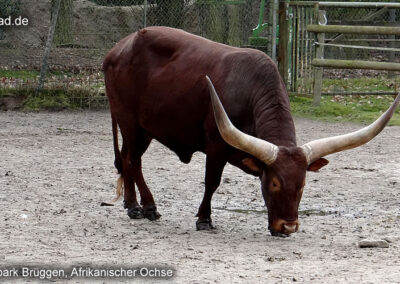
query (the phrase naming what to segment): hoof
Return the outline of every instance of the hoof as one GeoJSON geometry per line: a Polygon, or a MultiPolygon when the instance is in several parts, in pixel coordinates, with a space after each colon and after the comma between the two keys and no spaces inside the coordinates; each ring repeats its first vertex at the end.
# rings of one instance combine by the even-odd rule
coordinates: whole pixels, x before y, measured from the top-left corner
{"type": "Polygon", "coordinates": [[[204,220],[197,220],[196,223],[196,227],[197,231],[204,230],[212,230],[217,228],[213,225],[213,224],[211,219],[206,219],[204,220]]]}
{"type": "Polygon", "coordinates": [[[159,219],[161,216],[162,215],[158,212],[156,207],[154,205],[153,207],[147,208],[143,210],[143,213],[144,217],[152,221],[159,219]]]}
{"type": "Polygon", "coordinates": [[[277,237],[285,238],[290,236],[288,235],[290,234],[286,234],[274,231],[271,230],[270,232],[272,236],[277,237]]]}
{"type": "Polygon", "coordinates": [[[145,217],[143,213],[143,209],[140,207],[135,207],[133,208],[128,208],[128,213],[127,211],[128,216],[132,219],[143,219],[145,217]]]}

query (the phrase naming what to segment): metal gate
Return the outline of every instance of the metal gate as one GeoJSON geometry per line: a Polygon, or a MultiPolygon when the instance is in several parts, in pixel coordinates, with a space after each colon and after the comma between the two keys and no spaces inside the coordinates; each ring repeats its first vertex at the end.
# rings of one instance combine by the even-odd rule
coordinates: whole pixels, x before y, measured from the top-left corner
{"type": "Polygon", "coordinates": [[[313,90],[313,68],[311,63],[315,53],[314,42],[315,44],[315,35],[307,31],[307,25],[316,23],[316,9],[312,3],[298,2],[284,2],[280,4],[280,15],[279,20],[280,38],[278,50],[278,58],[280,71],[289,92],[307,96],[312,94],[313,90]]]}

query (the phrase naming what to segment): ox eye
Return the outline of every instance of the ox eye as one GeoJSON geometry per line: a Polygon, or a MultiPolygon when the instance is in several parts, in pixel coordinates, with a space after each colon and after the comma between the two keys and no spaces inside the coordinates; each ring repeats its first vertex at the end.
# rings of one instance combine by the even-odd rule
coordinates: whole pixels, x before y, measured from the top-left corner
{"type": "Polygon", "coordinates": [[[277,179],[279,178],[273,177],[270,184],[270,191],[275,192],[280,190],[281,189],[281,185],[279,180],[277,179]]]}

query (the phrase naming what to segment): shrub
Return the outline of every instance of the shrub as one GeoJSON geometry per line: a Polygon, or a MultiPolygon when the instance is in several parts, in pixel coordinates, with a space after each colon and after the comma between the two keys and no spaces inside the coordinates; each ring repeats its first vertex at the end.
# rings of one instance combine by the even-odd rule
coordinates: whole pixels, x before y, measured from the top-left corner
{"type": "MultiPolygon", "coordinates": [[[[0,18],[5,18],[9,16],[13,17],[18,16],[20,12],[21,2],[20,0],[0,0],[0,18]]],[[[5,27],[0,27],[0,40],[4,39],[5,37],[5,27]]]]}
{"type": "MultiPolygon", "coordinates": [[[[102,6],[123,6],[140,5],[144,3],[144,1],[142,0],[90,0],[90,1],[102,6]]],[[[148,3],[152,2],[153,1],[148,1],[148,3]]]]}

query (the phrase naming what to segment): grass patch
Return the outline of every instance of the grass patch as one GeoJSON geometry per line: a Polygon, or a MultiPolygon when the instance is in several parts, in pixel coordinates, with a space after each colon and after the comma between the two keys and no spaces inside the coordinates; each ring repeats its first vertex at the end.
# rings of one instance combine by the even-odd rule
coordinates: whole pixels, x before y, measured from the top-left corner
{"type": "Polygon", "coordinates": [[[24,80],[34,80],[39,76],[39,72],[34,70],[1,70],[0,68],[0,78],[12,78],[24,80]]]}
{"type": "MultiPolygon", "coordinates": [[[[321,104],[319,107],[313,106],[313,99],[296,96],[291,96],[290,99],[292,112],[294,116],[314,119],[333,122],[347,122],[370,123],[377,119],[391,104],[393,101],[393,96],[337,96],[333,97],[327,96],[322,97],[321,104]]],[[[390,125],[400,125],[400,110],[398,107],[389,124],[390,125]]]]}
{"type": "Polygon", "coordinates": [[[99,109],[106,108],[107,104],[107,99],[105,95],[94,92],[90,89],[84,88],[76,88],[66,89],[60,88],[46,89],[37,94],[36,93],[34,88],[19,89],[10,88],[6,89],[0,89],[0,99],[3,97],[23,97],[24,99],[22,104],[20,110],[29,112],[32,111],[40,111],[42,110],[57,111],[65,109],[83,109],[81,108],[99,109]]]}
{"type": "Polygon", "coordinates": [[[64,109],[73,109],[78,107],[71,102],[68,97],[64,92],[57,90],[50,93],[45,91],[37,95],[32,95],[27,98],[24,103],[23,108],[24,111],[32,111],[47,110],[51,110],[56,111],[64,109]]]}
{"type": "MultiPolygon", "coordinates": [[[[54,110],[84,108],[105,108],[107,104],[103,77],[101,71],[91,72],[80,72],[76,74],[72,72],[55,70],[48,72],[45,88],[39,95],[35,96],[36,81],[40,72],[36,70],[10,70],[2,69],[0,73],[0,79],[3,84],[0,87],[0,97],[12,96],[22,98],[23,104],[21,109],[25,111],[54,110]]],[[[346,122],[369,123],[376,119],[386,110],[393,100],[393,96],[364,96],[348,95],[346,96],[323,96],[320,107],[313,106],[312,99],[296,96],[290,96],[292,112],[295,116],[335,122],[346,122]]],[[[360,92],[381,91],[392,91],[400,87],[400,76],[392,78],[375,77],[332,79],[323,79],[323,92],[356,91],[360,92]]],[[[389,125],[400,125],[400,111],[398,108],[389,125]]]]}
{"type": "Polygon", "coordinates": [[[398,76],[390,78],[380,76],[378,77],[370,77],[352,78],[330,79],[323,79],[323,92],[349,92],[347,91],[356,92],[361,92],[382,91],[380,92],[388,91],[392,91],[396,89],[400,86],[400,77],[398,76]]]}
{"type": "MultiPolygon", "coordinates": [[[[13,97],[18,98],[18,106],[12,105],[9,109],[19,109],[25,111],[33,111],[48,110],[55,111],[65,109],[87,108],[96,109],[104,108],[108,105],[104,89],[104,82],[101,71],[93,72],[88,72],[84,71],[75,73],[71,71],[57,70],[51,70],[47,72],[44,90],[36,95],[36,87],[40,72],[36,70],[24,70],[0,69],[0,98],[5,97],[13,97]],[[22,100],[22,105],[19,104],[22,100]]],[[[11,101],[9,100],[3,100],[3,109],[8,109],[8,105],[4,105],[4,101],[11,101]]],[[[0,99],[0,105],[2,105],[2,101],[0,99]]]]}
{"type": "MultiPolygon", "coordinates": [[[[40,71],[36,70],[24,70],[4,69],[0,69],[0,78],[14,79],[18,79],[26,81],[37,80],[40,74],[40,71]]],[[[47,71],[46,75],[47,79],[49,77],[81,77],[85,75],[80,76],[68,71],[54,70],[50,70],[52,71],[47,71]]]]}

